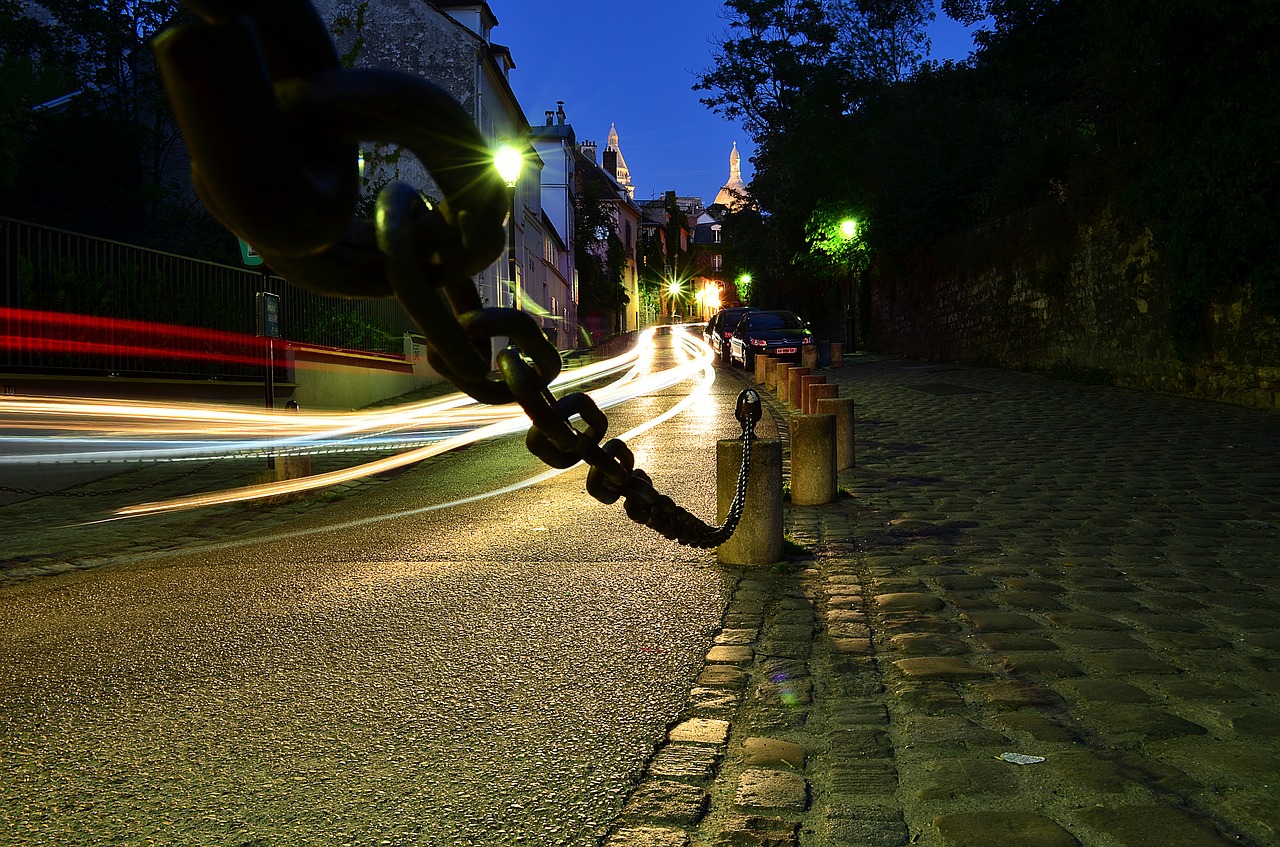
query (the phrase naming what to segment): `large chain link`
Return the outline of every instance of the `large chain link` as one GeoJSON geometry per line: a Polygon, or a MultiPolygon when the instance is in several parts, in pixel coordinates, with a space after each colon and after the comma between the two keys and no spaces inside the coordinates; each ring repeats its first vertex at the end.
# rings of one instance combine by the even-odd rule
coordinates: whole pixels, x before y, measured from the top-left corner
{"type": "Polygon", "coordinates": [[[530,316],[515,309],[483,308],[472,276],[492,264],[504,250],[508,190],[493,166],[492,153],[470,117],[448,93],[424,79],[396,71],[342,68],[323,22],[307,0],[185,0],[204,23],[168,30],[154,43],[160,69],[192,159],[193,184],[210,211],[234,233],[254,246],[272,270],[292,283],[323,294],[358,298],[395,296],[426,334],[430,365],[462,391],[484,404],[519,403],[533,423],[525,441],[532,454],[553,467],[568,468],[582,460],[591,466],[585,487],[601,503],[623,500],[627,516],[682,544],[703,548],[721,545],[733,534],[742,514],[754,427],[762,412],[756,392],[742,391],[735,413],[742,424],[743,462],[735,497],[723,527],[711,526],[657,492],[625,443],[616,438],[603,443],[609,420],[584,392],[555,398],[548,387],[562,369],[559,353],[530,316]],[[388,142],[409,149],[433,176],[445,199],[430,209],[413,186],[393,182],[378,195],[374,221],[352,219],[359,194],[357,146],[360,141],[388,142]],[[509,341],[497,358],[499,378],[491,378],[490,343],[500,337],[509,341]]]}

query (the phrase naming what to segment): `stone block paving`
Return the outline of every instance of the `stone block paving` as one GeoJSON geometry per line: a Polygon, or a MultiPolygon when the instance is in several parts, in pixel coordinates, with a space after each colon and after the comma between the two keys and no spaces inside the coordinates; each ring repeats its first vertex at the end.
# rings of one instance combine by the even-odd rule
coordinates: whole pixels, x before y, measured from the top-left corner
{"type": "Polygon", "coordinates": [[[1029,374],[858,356],[824,375],[857,405],[857,464],[839,475],[843,496],[831,505],[787,509],[786,532],[805,552],[779,568],[744,570],[685,716],[674,726],[605,843],[609,847],[640,845],[800,845],[982,847],[1183,847],[1280,844],[1280,511],[1280,420],[1275,413],[1054,380],[1029,374]]]}

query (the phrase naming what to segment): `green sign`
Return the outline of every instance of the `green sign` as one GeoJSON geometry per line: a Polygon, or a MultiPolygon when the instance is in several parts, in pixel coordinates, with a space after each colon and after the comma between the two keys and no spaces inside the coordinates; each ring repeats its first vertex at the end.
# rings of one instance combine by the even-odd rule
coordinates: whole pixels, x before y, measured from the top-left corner
{"type": "Polygon", "coordinates": [[[239,243],[243,264],[250,267],[258,266],[262,265],[264,260],[252,246],[248,242],[243,239],[239,239],[239,243]]]}

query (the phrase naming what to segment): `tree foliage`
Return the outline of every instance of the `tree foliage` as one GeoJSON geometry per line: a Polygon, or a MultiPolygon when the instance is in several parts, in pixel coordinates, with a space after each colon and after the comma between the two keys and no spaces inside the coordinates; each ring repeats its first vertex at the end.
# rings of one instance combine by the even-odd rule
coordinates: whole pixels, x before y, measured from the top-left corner
{"type": "Polygon", "coordinates": [[[591,327],[594,336],[618,331],[622,309],[629,301],[623,282],[626,263],[626,250],[618,233],[612,206],[612,192],[603,180],[587,178],[583,180],[575,199],[574,244],[576,269],[578,273],[578,309],[583,322],[591,327]]]}
{"type": "Polygon", "coordinates": [[[235,239],[216,223],[190,191],[184,150],[149,48],[150,39],[167,24],[189,17],[176,0],[44,0],[40,4],[0,0],[0,69],[4,82],[0,105],[0,211],[17,218],[196,256],[234,261],[238,250],[235,239]]]}
{"type": "Polygon", "coordinates": [[[1102,208],[1111,208],[1135,228],[1149,228],[1174,291],[1177,326],[1188,348],[1208,302],[1247,285],[1257,306],[1280,312],[1280,261],[1274,243],[1280,228],[1280,46],[1280,6],[1269,0],[1125,0],[946,0],[943,12],[965,23],[984,22],[974,55],[964,62],[928,63],[922,32],[932,5],[898,0],[727,0],[731,31],[697,85],[709,107],[742,121],[757,143],[752,194],[766,213],[768,237],[754,239],[757,250],[767,241],[773,275],[794,272],[787,284],[822,288],[821,272],[803,273],[815,255],[804,226],[819,207],[843,208],[862,222],[866,249],[879,258],[920,250],[994,222],[1049,216],[1057,224],[1042,228],[1044,239],[1064,241],[1102,208]]]}

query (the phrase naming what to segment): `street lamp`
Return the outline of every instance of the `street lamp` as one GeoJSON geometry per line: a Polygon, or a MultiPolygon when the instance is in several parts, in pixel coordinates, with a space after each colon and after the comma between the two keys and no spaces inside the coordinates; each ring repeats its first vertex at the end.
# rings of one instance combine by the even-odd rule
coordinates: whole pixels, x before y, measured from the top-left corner
{"type": "Polygon", "coordinates": [[[680,281],[672,281],[667,287],[668,294],[672,297],[671,323],[674,323],[676,303],[676,298],[684,292],[680,281]]]}
{"type": "Polygon", "coordinates": [[[852,243],[857,234],[858,228],[858,222],[851,218],[846,218],[840,222],[841,238],[848,243],[846,249],[848,257],[846,261],[848,276],[848,296],[845,309],[846,338],[850,353],[855,352],[857,343],[856,332],[858,309],[858,296],[853,272],[852,243]]]}
{"type": "MultiPolygon", "coordinates": [[[[516,300],[516,269],[517,261],[515,239],[516,187],[523,165],[523,155],[519,149],[509,144],[504,144],[495,152],[494,163],[499,175],[509,188],[510,202],[508,222],[508,276],[514,305],[516,300]]],[[[496,292],[498,301],[497,305],[502,305],[500,293],[496,292]]]]}

